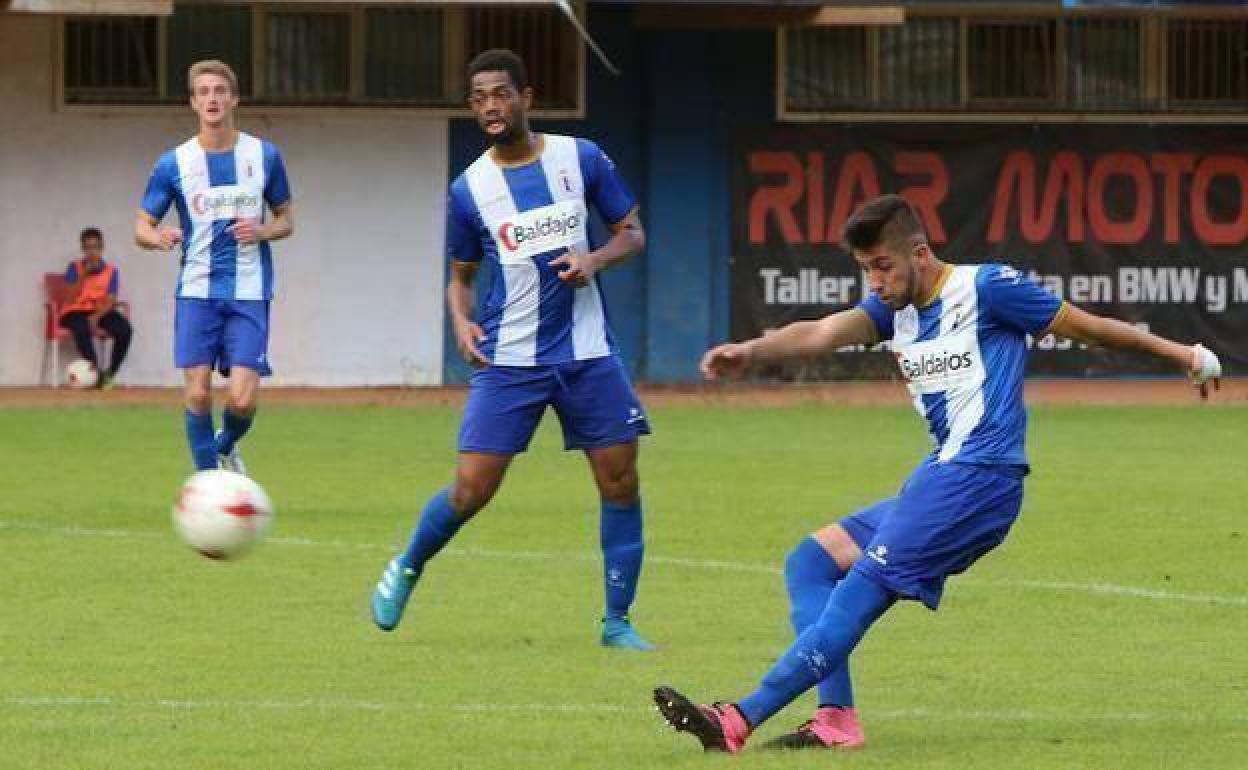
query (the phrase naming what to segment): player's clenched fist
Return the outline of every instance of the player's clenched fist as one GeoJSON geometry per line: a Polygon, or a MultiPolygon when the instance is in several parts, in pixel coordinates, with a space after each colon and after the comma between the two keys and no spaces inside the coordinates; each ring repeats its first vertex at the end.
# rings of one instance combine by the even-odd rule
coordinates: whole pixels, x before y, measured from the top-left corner
{"type": "Polygon", "coordinates": [[[1214,391],[1218,389],[1222,372],[1220,361],[1214,353],[1198,343],[1192,346],[1192,360],[1188,375],[1194,385],[1198,387],[1201,397],[1207,399],[1209,390],[1209,383],[1212,383],[1214,391]]]}
{"type": "Polygon", "coordinates": [[[750,366],[750,349],[748,343],[731,343],[718,346],[706,352],[702,359],[700,368],[703,375],[708,381],[724,377],[740,377],[750,366]]]}
{"type": "Polygon", "coordinates": [[[182,233],[179,228],[167,226],[162,226],[157,229],[158,240],[157,245],[160,250],[171,250],[182,242],[182,233]]]}
{"type": "Polygon", "coordinates": [[[589,254],[570,248],[561,255],[552,260],[548,263],[551,267],[562,268],[558,273],[558,277],[563,281],[578,288],[588,285],[589,280],[596,271],[594,263],[589,254]]]}
{"type": "Polygon", "coordinates": [[[244,218],[238,218],[232,225],[227,228],[239,243],[244,244],[254,244],[263,239],[261,227],[259,220],[244,218]]]}

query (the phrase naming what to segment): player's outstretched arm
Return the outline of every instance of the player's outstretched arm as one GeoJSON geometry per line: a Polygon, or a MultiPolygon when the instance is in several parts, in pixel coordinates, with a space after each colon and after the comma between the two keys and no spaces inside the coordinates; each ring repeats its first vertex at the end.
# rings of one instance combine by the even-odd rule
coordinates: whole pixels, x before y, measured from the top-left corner
{"type": "Polygon", "coordinates": [[[168,250],[174,248],[182,239],[181,229],[165,226],[160,226],[159,221],[146,211],[139,210],[135,224],[135,241],[139,247],[149,250],[168,250]]]}
{"type": "Polygon", "coordinates": [[[1202,398],[1207,396],[1209,382],[1217,389],[1222,367],[1216,355],[1200,344],[1184,345],[1144,330],[1120,320],[1094,315],[1067,303],[1047,330],[1058,336],[1081,342],[1115,349],[1139,351],[1170,361],[1176,369],[1185,373],[1200,390],[1202,398]]]}
{"type": "Polygon", "coordinates": [[[701,371],[707,379],[741,375],[754,366],[797,358],[825,354],[850,345],[871,344],[877,341],[878,333],[874,323],[863,309],[855,307],[817,320],[796,322],[747,341],[717,346],[706,352],[701,363],[701,371]]]}

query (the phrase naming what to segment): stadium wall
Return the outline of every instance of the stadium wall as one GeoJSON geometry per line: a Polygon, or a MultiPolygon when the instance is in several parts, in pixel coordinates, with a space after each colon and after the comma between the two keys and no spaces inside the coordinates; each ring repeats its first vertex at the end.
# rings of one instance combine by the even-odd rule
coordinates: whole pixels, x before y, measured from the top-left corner
{"type": "MultiPolygon", "coordinates": [[[[290,385],[349,385],[440,384],[443,372],[441,260],[448,142],[446,120],[401,115],[314,111],[263,114],[242,112],[240,128],[276,141],[284,152],[296,197],[296,235],[275,245],[277,296],[273,308],[273,383],[290,385]]],[[[122,269],[122,298],[130,303],[136,332],[132,351],[119,381],[126,384],[173,385],[181,381],[171,362],[173,297],[177,268],[173,255],[141,251],[132,244],[132,223],[148,174],[159,153],[184,140],[195,128],[189,110],[158,108],[127,112],[57,110],[56,101],[55,20],[49,17],[0,14],[0,329],[0,386],[39,383],[43,343],[42,273],[62,270],[76,254],[79,229],[93,224],[105,231],[106,255],[122,269]]],[[[75,357],[68,341],[62,346],[62,361],[75,357]]]]}
{"type": "MultiPolygon", "coordinates": [[[[589,57],[587,117],[578,121],[533,121],[538,130],[580,135],[595,140],[608,152],[639,199],[649,242],[645,254],[602,275],[612,325],[624,358],[634,376],[653,382],[698,381],[697,362],[708,344],[727,339],[729,311],[730,223],[729,177],[734,126],[774,120],[775,30],[672,30],[635,28],[629,7],[590,5],[590,30],[623,74],[614,78],[589,57]]],[[[474,122],[454,119],[450,127],[450,173],[459,174],[485,147],[474,122]]],[[[468,373],[446,328],[446,381],[464,382],[468,373]]]]}

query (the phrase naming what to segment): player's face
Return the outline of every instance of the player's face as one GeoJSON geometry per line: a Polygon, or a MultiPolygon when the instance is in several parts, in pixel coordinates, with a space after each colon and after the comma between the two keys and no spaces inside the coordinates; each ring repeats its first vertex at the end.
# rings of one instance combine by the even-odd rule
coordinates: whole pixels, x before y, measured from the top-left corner
{"type": "Polygon", "coordinates": [[[527,131],[527,111],[531,106],[532,88],[517,90],[508,73],[504,71],[479,72],[472,77],[468,102],[482,130],[494,144],[507,144],[527,131]]]}
{"type": "Polygon", "coordinates": [[[887,244],[882,243],[866,250],[855,250],[853,256],[866,276],[868,290],[878,295],[881,300],[892,309],[899,310],[914,302],[914,292],[917,285],[917,266],[914,254],[901,252],[887,244]]]}
{"type": "Polygon", "coordinates": [[[214,127],[226,124],[238,102],[238,96],[234,94],[229,81],[220,75],[212,74],[203,74],[196,77],[192,84],[191,105],[203,125],[214,127]]]}
{"type": "Polygon", "coordinates": [[[82,251],[85,258],[94,260],[100,258],[102,255],[103,244],[102,239],[93,236],[89,236],[81,240],[82,251]]]}

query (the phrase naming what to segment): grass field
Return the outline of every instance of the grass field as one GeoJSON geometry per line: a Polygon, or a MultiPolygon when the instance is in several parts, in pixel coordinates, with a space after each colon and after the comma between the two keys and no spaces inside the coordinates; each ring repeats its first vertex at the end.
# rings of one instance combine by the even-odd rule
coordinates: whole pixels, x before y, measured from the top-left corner
{"type": "MultiPolygon", "coordinates": [[[[429,569],[398,632],[382,635],[368,621],[367,596],[385,561],[408,532],[420,502],[448,478],[457,412],[453,408],[267,407],[246,446],[248,463],[279,506],[273,537],[244,562],[223,565],[199,558],[174,539],[168,508],[188,465],[178,412],[163,408],[0,409],[0,581],[0,768],[691,768],[714,767],[993,768],[1243,768],[1248,747],[1248,520],[1245,516],[1248,408],[1045,408],[1032,411],[1031,475],[1022,517],[1006,546],[951,583],[939,614],[907,603],[876,626],[853,659],[869,747],[854,755],[748,753],[739,758],[707,757],[662,725],[648,702],[651,687],[666,682],[702,698],[734,699],[746,693],[789,640],[780,565],[791,546],[814,527],[891,492],[926,448],[919,420],[906,409],[803,406],[732,410],[700,406],[656,408],[642,463],[650,550],[634,620],[662,649],[650,655],[608,652],[596,646],[600,596],[596,499],[581,456],[560,451],[552,419],[494,502],[429,569]]],[[[761,729],[767,738],[805,719],[813,701],[804,699],[761,729]]]]}

